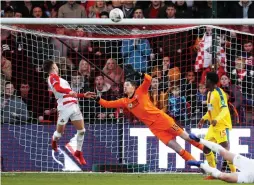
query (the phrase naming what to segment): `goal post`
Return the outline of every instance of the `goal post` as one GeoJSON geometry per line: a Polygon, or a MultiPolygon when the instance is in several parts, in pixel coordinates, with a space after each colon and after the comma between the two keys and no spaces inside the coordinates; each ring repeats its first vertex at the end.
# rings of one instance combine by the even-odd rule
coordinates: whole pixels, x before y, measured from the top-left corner
{"type": "MultiPolygon", "coordinates": [[[[24,19],[1,18],[1,47],[2,55],[1,66],[2,108],[1,115],[2,121],[1,134],[2,150],[2,171],[94,171],[127,172],[192,172],[197,170],[187,166],[180,156],[157,140],[149,130],[132,115],[124,109],[106,109],[101,107],[92,100],[82,99],[79,102],[85,121],[86,132],[83,150],[88,165],[80,166],[70,153],[75,145],[74,136],[76,132],[72,124],[67,124],[64,135],[60,142],[60,152],[52,155],[50,143],[52,135],[55,129],[57,113],[53,96],[48,91],[46,79],[42,69],[43,62],[48,59],[53,60],[59,65],[61,76],[69,82],[74,91],[80,92],[93,91],[109,100],[113,100],[123,97],[124,64],[132,64],[135,69],[152,75],[153,79],[149,93],[151,101],[181,124],[187,132],[193,132],[203,136],[207,130],[207,125],[202,129],[197,129],[197,123],[206,110],[205,100],[206,94],[204,83],[205,74],[209,71],[215,70],[224,81],[220,84],[227,92],[230,98],[233,124],[230,140],[232,151],[241,153],[249,157],[254,155],[253,101],[253,80],[254,74],[253,69],[254,19],[169,19],[144,19],[140,20],[128,19],[115,23],[108,19],[24,19]],[[15,89],[10,99],[7,93],[6,84],[9,80],[13,85],[15,89]]],[[[177,137],[178,142],[198,160],[203,160],[202,152],[194,148],[177,137]]],[[[224,162],[218,157],[218,168],[224,162]]]]}

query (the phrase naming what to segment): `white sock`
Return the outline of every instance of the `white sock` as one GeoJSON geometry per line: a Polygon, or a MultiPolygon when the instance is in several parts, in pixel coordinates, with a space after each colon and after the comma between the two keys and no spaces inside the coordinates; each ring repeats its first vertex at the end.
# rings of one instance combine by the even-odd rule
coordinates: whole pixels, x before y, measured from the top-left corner
{"type": "Polygon", "coordinates": [[[56,141],[60,139],[62,135],[62,134],[56,131],[55,131],[53,135],[53,140],[56,141]]]}
{"type": "Polygon", "coordinates": [[[84,139],[85,129],[81,129],[83,130],[77,130],[77,149],[75,150],[82,151],[82,148],[84,139]]]}
{"type": "Polygon", "coordinates": [[[208,141],[203,139],[200,139],[200,143],[211,149],[213,151],[219,154],[221,150],[225,150],[222,146],[217,144],[213,142],[208,141]]]}
{"type": "Polygon", "coordinates": [[[200,165],[200,169],[201,168],[207,173],[211,174],[213,177],[218,178],[220,177],[218,176],[220,176],[222,172],[215,168],[210,167],[207,163],[203,163],[200,165]]]}

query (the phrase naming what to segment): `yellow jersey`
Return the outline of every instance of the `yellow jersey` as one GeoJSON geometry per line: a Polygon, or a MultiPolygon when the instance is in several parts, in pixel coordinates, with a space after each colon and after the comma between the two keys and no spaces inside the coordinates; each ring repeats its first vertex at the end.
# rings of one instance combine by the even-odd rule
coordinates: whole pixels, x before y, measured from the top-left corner
{"type": "Polygon", "coordinates": [[[207,98],[207,104],[208,110],[206,114],[203,117],[204,120],[210,120],[208,121],[216,120],[217,122],[217,124],[215,126],[215,128],[219,129],[223,129],[227,128],[232,129],[232,123],[230,113],[228,106],[228,102],[226,93],[221,89],[217,87],[211,93],[209,90],[207,98]]]}

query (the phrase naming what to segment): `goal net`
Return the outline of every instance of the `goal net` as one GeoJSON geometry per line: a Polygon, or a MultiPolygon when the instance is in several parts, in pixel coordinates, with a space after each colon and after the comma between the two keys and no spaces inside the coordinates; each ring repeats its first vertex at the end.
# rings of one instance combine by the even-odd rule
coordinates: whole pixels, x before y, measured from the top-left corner
{"type": "MultiPolygon", "coordinates": [[[[186,166],[185,161],[172,150],[157,140],[150,131],[132,115],[123,109],[106,109],[99,106],[94,100],[80,99],[79,103],[85,118],[86,133],[83,148],[84,156],[87,162],[87,166],[80,166],[71,154],[75,146],[75,129],[69,122],[66,126],[65,132],[59,143],[60,151],[56,154],[52,152],[50,144],[52,135],[56,127],[57,111],[54,97],[48,90],[46,77],[42,69],[43,61],[48,60],[53,60],[60,66],[60,76],[68,81],[74,91],[79,92],[93,91],[107,100],[113,100],[123,97],[124,64],[132,64],[135,69],[150,74],[153,78],[149,93],[151,100],[155,106],[169,114],[189,132],[193,132],[202,136],[207,132],[208,123],[201,129],[197,129],[197,123],[207,111],[206,100],[207,91],[204,84],[206,72],[217,71],[220,78],[220,86],[228,93],[233,126],[230,138],[231,150],[253,158],[254,151],[253,102],[253,64],[254,60],[253,55],[254,34],[252,26],[190,26],[186,25],[178,26],[152,26],[144,25],[140,26],[84,25],[5,25],[1,24],[1,87],[2,91],[1,104],[1,151],[2,171],[88,171],[131,172],[189,172],[197,170],[186,166]]],[[[198,160],[203,158],[203,153],[179,138],[175,139],[198,160]]],[[[219,168],[223,168],[223,161],[218,155],[217,164],[219,168]]]]}

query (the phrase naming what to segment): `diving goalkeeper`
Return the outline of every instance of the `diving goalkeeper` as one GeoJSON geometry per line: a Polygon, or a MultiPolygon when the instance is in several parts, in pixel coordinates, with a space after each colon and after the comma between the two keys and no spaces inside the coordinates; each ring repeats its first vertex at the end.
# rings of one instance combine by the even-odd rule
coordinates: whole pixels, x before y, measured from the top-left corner
{"type": "Polygon", "coordinates": [[[175,140],[176,136],[179,136],[201,150],[202,150],[204,146],[190,139],[188,133],[186,132],[175,123],[174,119],[165,113],[154,106],[149,97],[148,92],[151,83],[152,77],[146,74],[136,72],[131,65],[126,65],[125,70],[129,75],[127,76],[134,76],[143,77],[144,79],[143,83],[138,87],[134,80],[126,79],[124,83],[124,92],[127,97],[112,101],[107,101],[101,98],[97,97],[96,100],[102,106],[108,108],[125,108],[129,111],[134,115],[148,127],[154,135],[166,145],[171,148],[179,154],[185,161],[191,160],[195,160],[193,156],[188,152],[181,147],[175,140]]]}

